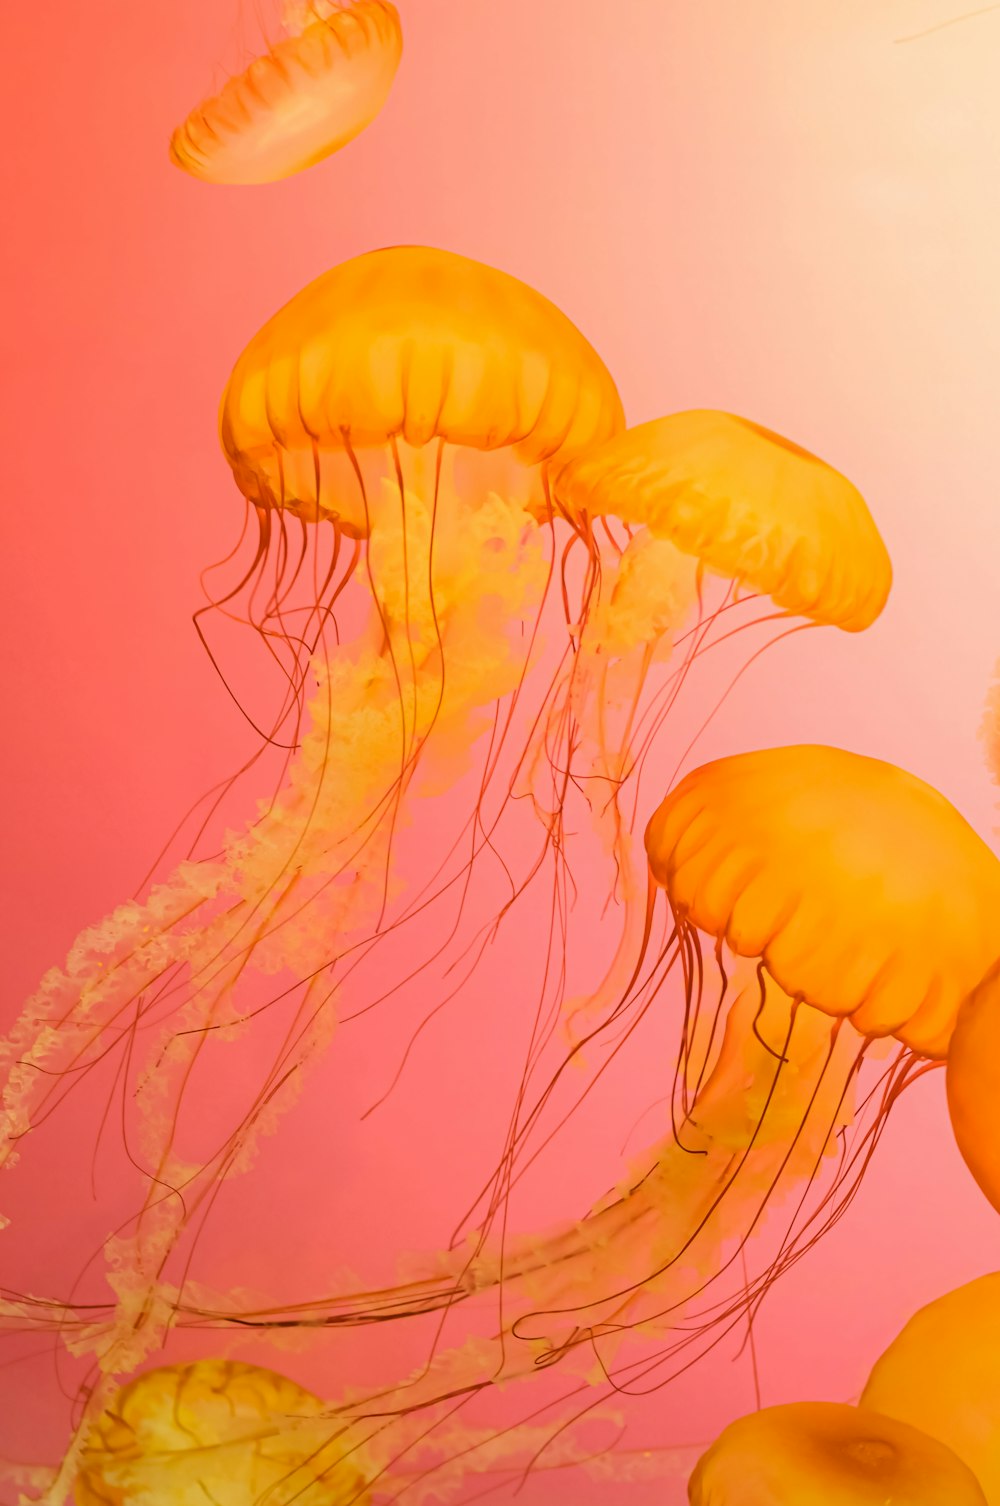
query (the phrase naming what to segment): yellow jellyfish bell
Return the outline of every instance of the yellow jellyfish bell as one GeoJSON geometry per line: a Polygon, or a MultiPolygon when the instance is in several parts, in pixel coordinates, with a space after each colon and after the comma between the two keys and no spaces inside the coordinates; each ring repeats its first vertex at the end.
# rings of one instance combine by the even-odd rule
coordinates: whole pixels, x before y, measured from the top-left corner
{"type": "Polygon", "coordinates": [[[399,14],[389,0],[312,0],[293,24],[293,31],[226,84],[220,94],[201,103],[173,133],[169,151],[174,162],[192,176],[212,183],[232,185],[262,184],[286,178],[326,158],[354,139],[377,117],[387,99],[403,51],[399,14]]]}
{"type": "Polygon", "coordinates": [[[837,1403],[799,1403],[769,1408],[742,1417],[725,1429],[699,1462],[688,1485],[689,1506],[986,1506],[986,1499],[973,1473],[949,1448],[912,1427],[876,1413],[837,1403]]]}
{"type": "Polygon", "coordinates": [[[771,599],[786,611],[850,631],[866,629],[882,611],[892,583],[888,553],[864,501],[853,485],[826,463],[780,435],[740,417],[711,410],[695,410],[667,416],[630,429],[573,462],[557,477],[556,494],[569,511],[592,516],[616,516],[625,523],[648,526],[652,533],[698,559],[713,572],[771,599]]]}
{"type": "Polygon", "coordinates": [[[345,487],[330,480],[329,462],[333,455],[399,440],[417,449],[434,440],[479,451],[509,450],[526,467],[561,459],[620,430],[623,422],[621,403],[609,372],[583,335],[549,300],[510,275],[454,253],[427,247],[401,246],[369,252],[334,268],[303,289],[260,330],[236,363],[221,403],[221,443],[240,489],[255,505],[280,508],[310,518],[334,517],[363,537],[368,530],[360,492],[346,498],[345,487]]]}
{"type": "Polygon", "coordinates": [[[277,1506],[337,1506],[342,1503],[365,1506],[364,1479],[336,1421],[327,1417],[324,1402],[288,1379],[266,1369],[231,1361],[206,1360],[152,1370],[121,1389],[94,1425],[83,1451],[75,1491],[77,1506],[132,1506],[157,1501],[176,1506],[242,1506],[262,1500],[277,1506]]]}
{"type": "Polygon", "coordinates": [[[920,1429],[950,1447],[977,1474],[990,1506],[1000,1506],[1000,1409],[1000,1273],[991,1273],[948,1293],[922,1308],[908,1321],[873,1368],[860,1403],[920,1429]]]}
{"type": "Polygon", "coordinates": [[[760,958],[771,976],[789,994],[834,1017],[847,1017],[863,1037],[893,1036],[925,1057],[944,1058],[961,1004],[996,952],[1000,903],[1000,862],[946,798],[923,781],[888,763],[831,747],[804,745],[734,755],[703,766],[686,777],[662,804],[647,827],[646,843],[651,872],[685,922],[724,941],[737,955],[760,958]]]}

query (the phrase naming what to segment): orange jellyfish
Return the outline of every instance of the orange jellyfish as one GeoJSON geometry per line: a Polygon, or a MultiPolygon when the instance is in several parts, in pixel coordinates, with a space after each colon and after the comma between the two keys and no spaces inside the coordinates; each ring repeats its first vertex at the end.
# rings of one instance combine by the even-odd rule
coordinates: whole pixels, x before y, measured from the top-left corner
{"type": "MultiPolygon", "coordinates": [[[[104,1371],[89,1411],[102,1404],[111,1376],[131,1373],[162,1345],[179,1297],[170,1272],[188,1279],[177,1245],[210,1214],[220,1184],[251,1166],[258,1141],[302,1089],[306,1068],[324,1055],[346,979],[377,942],[402,934],[401,974],[413,974],[450,943],[469,904],[469,874],[479,854],[497,849],[497,829],[543,717],[545,682],[533,702],[523,686],[537,659],[537,614],[545,598],[564,606],[547,479],[551,466],[622,427],[621,403],[610,375],[582,334],[549,301],[510,276],[447,252],[404,246],[375,252],[335,268],[305,289],[260,331],[236,364],[221,405],[221,441],[260,537],[245,578],[246,616],[275,660],[283,652],[291,720],[287,767],[279,790],[212,858],[184,861],[148,894],[80,935],[65,967],[49,973],[1,1050],[5,1066],[0,1160],[23,1154],[34,1125],[103,1071],[121,1105],[122,1161],[116,1185],[135,1197],[103,1252],[114,1299],[104,1321],[85,1321],[74,1340],[104,1371]],[[471,780],[475,806],[447,832],[426,786],[448,790],[457,770],[471,780]],[[412,855],[410,892],[395,857],[408,822],[420,825],[415,792],[431,810],[433,866],[423,845],[412,855]],[[282,1023],[266,1066],[239,1051],[275,1013],[282,1023]],[[212,1136],[192,1112],[206,1096],[231,1113],[229,1128],[212,1136]],[[439,897],[452,906],[442,942],[426,942],[428,907],[439,897]],[[341,598],[353,600],[354,636],[342,643],[336,616],[341,598]]],[[[532,881],[561,838],[554,817],[516,890],[532,881]]],[[[217,605],[237,617],[236,590],[217,605]]]]}
{"type": "MultiPolygon", "coordinates": [[[[554,485],[557,502],[569,516],[588,524],[611,516],[641,531],[634,542],[652,545],[661,571],[666,557],[689,563],[698,618],[684,638],[680,666],[641,715],[636,692],[629,697],[624,737],[607,737],[608,655],[605,626],[596,614],[583,638],[582,657],[597,685],[590,702],[600,730],[595,740],[603,755],[590,772],[612,792],[604,807],[615,827],[613,846],[626,889],[633,897],[645,885],[641,865],[632,858],[627,824],[621,821],[620,802],[629,779],[635,789],[656,728],[673,707],[692,665],[755,625],[802,619],[801,625],[832,625],[853,633],[868,628],[883,610],[891,585],[891,561],[867,506],[855,487],[828,464],[784,437],[746,419],[714,410],[676,413],[627,430],[585,451],[561,470],[554,485]],[[775,608],[754,620],[747,614],[768,597],[775,608]]],[[[626,931],[603,987],[592,992],[586,1007],[590,1015],[613,998],[628,977],[628,959],[638,933],[642,904],[626,908],[626,931]]],[[[695,743],[693,737],[677,758],[679,768],[695,743]]],[[[734,672],[737,680],[759,649],[734,672]]]]}
{"type": "Polygon", "coordinates": [[[1000,1274],[991,1273],[948,1293],[923,1307],[911,1318],[875,1364],[859,1404],[918,1428],[947,1445],[976,1473],[990,1506],[1000,1504],[1000,1379],[996,1358],[1000,1348],[1000,1274]]]}
{"type": "Polygon", "coordinates": [[[743,1417],[727,1427],[698,1463],[687,1488],[690,1506],[889,1506],[986,1506],[986,1499],[972,1471],[946,1446],[914,1427],[881,1415],[838,1403],[796,1403],[764,1409],[743,1417]]]}
{"type": "MultiPolygon", "coordinates": [[[[957,1145],[976,1182],[993,1207],[1000,1211],[1000,1146],[997,1131],[997,1114],[1000,1101],[1000,965],[999,959],[979,982],[962,1007],[949,1052],[946,1079],[949,1114],[957,1145]]],[[[993,944],[1000,943],[1000,933],[993,944]]]]}
{"type": "Polygon", "coordinates": [[[655,537],[669,540],[716,576],[770,598],[786,612],[855,632],[870,626],[885,605],[891,583],[890,560],[863,498],[845,478],[813,454],[773,431],[731,414],[707,409],[671,415],[631,428],[571,461],[557,478],[557,497],[570,510],[590,517],[612,515],[629,524],[646,526],[655,537]]]}
{"type": "MultiPolygon", "coordinates": [[[[80,937],[65,968],[48,975],[5,1048],[4,1155],[21,1153],[35,1124],[100,1071],[114,1074],[129,1162],[119,1180],[136,1198],[103,1252],[114,1301],[75,1312],[69,1291],[34,1311],[60,1314],[60,1333],[104,1372],[87,1414],[104,1403],[111,1377],[130,1374],[160,1349],[175,1321],[200,1322],[207,1303],[185,1293],[197,1274],[185,1262],[224,1182],[251,1167],[259,1139],[302,1090],[306,1071],[322,1059],[347,989],[367,1007],[396,985],[366,986],[366,957],[398,941],[400,972],[412,980],[442,952],[425,942],[432,905],[451,905],[442,924],[451,962],[477,934],[495,935],[529,886],[549,885],[545,910],[565,909],[566,804],[585,763],[621,783],[624,751],[641,735],[644,752],[723,606],[683,638],[683,617],[704,593],[705,562],[649,530],[615,535],[553,487],[575,455],[597,454],[624,426],[612,377],[581,333],[547,300],[507,275],[445,252],[402,246],[360,256],[317,279],[264,326],[237,362],[221,403],[221,441],[247,508],[252,554],[234,589],[214,599],[219,614],[250,624],[283,676],[280,708],[260,728],[289,751],[284,781],[252,823],[229,834],[215,858],[184,862],[142,902],[128,905],[80,937]],[[399,856],[429,780],[447,789],[459,773],[471,782],[472,808],[453,830],[433,825],[432,870],[422,847],[410,875],[399,856]],[[503,821],[526,789],[537,821],[537,851],[518,873],[504,855],[503,821]],[[470,884],[485,852],[507,877],[503,907],[477,911],[470,884]],[[195,1111],[205,1090],[228,1093],[229,1128],[199,1144],[195,1111]],[[661,686],[661,702],[638,708],[648,674],[683,640],[683,663],[661,686]],[[277,1048],[240,1070],[242,1046],[275,1014],[281,1022],[277,1048]],[[342,640],[337,613],[349,602],[353,634],[342,640]]],[[[801,531],[822,528],[833,567],[812,597],[782,591],[780,611],[807,610],[815,621],[861,626],[889,589],[883,547],[854,488],[816,461],[761,491],[762,466],[748,465],[751,499],[796,513],[801,531]],[[823,506],[792,502],[821,473],[823,506]],[[869,604],[844,614],[844,595],[869,604]]],[[[474,1241],[480,1252],[537,1117],[516,1109],[474,1241]]],[[[483,1254],[471,1277],[448,1275],[452,1291],[492,1285],[493,1254],[483,1254]]],[[[549,1025],[534,1026],[519,1103],[525,1100],[549,1025]]],[[[649,1179],[640,1198],[666,1195],[672,1172],[649,1179]]],[[[613,813],[611,848],[622,857],[628,826],[613,813]]],[[[624,896],[642,934],[644,887],[624,896]]],[[[749,425],[736,426],[749,445],[782,447],[749,425]]],[[[543,987],[561,987],[560,968],[542,956],[543,987]]],[[[709,485],[690,483],[690,502],[714,501],[709,485]]],[[[794,578],[806,544],[780,556],[794,578]]],[[[572,1258],[554,1273],[575,1292],[572,1258]]],[[[547,945],[573,949],[552,921],[547,945]]],[[[813,1066],[817,1043],[804,1028],[802,1049],[813,1066]]],[[[534,1267],[524,1270],[523,1296],[533,1301],[534,1267]]],[[[538,1019],[551,1018],[552,994],[539,998],[538,1019]]],[[[727,1060],[755,1046],[737,1035],[727,1060]]],[[[25,1304],[12,1296],[12,1321],[22,1321],[25,1304]]],[[[625,1234],[626,1260],[641,1251],[625,1234]]],[[[788,1002],[772,990],[778,1019],[788,1002]]],[[[739,579],[757,582],[750,562],[739,579]]]]}
{"type": "Polygon", "coordinates": [[[201,103],[174,132],[169,149],[174,163],[193,176],[217,184],[261,184],[285,178],[318,163],[353,140],[376,118],[388,97],[402,54],[402,36],[398,12],[390,0],[312,0],[288,9],[289,34],[225,85],[220,94],[201,103]]]}
{"type": "MultiPolygon", "coordinates": [[[[637,1458],[611,1460],[568,1431],[554,1445],[541,1428],[521,1427],[513,1438],[485,1430],[477,1439],[476,1457],[457,1469],[454,1459],[437,1468],[433,1482],[421,1491],[423,1472],[414,1462],[395,1471],[383,1448],[359,1445],[357,1425],[344,1425],[318,1396],[271,1370],[231,1360],[208,1359],[151,1370],[119,1389],[92,1427],[81,1455],[74,1491],[77,1506],[142,1506],[157,1500],[181,1506],[319,1506],[369,1506],[373,1500],[445,1501],[472,1475],[517,1479],[533,1449],[548,1441],[545,1467],[620,1481],[680,1476],[686,1471],[676,1450],[643,1451],[637,1458]]],[[[24,1482],[42,1486],[40,1470],[23,1469],[24,1482]]]]}
{"type": "MultiPolygon", "coordinates": [[[[425,1371],[377,1392],[378,1408],[403,1413],[557,1365],[588,1378],[578,1390],[592,1395],[601,1378],[627,1394],[663,1386],[751,1319],[776,1279],[803,1256],[850,1204],[894,1102],[909,1083],[946,1058],[960,1006],[995,945],[1000,862],[945,798],[919,779],[887,763],[827,746],[793,746],[727,757],[694,770],[668,796],[647,826],[651,939],[657,889],[667,896],[666,934],[644,979],[640,971],[612,1019],[618,1033],[631,1033],[672,978],[679,981],[682,1002],[666,1132],[581,1222],[547,1235],[517,1236],[483,1252],[475,1243],[426,1262],[424,1275],[394,1289],[301,1299],[252,1310],[222,1300],[214,1308],[189,1307],[182,1323],[307,1329],[315,1335],[434,1313],[438,1333],[460,1303],[488,1304],[490,1292],[502,1292],[503,1329],[493,1337],[437,1349],[425,1371]],[[738,1267],[754,1235],[766,1240],[761,1268],[752,1275],[738,1267]],[[867,1055],[893,1052],[863,1095],[860,1076],[867,1055]]],[[[545,1092],[521,1125],[526,1138],[544,1121],[545,1092]]],[[[362,1418],[375,1403],[371,1396],[344,1404],[344,1416],[362,1418]]]]}
{"type": "Polygon", "coordinates": [[[169,1501],[172,1506],[241,1506],[264,1501],[276,1506],[365,1506],[364,1469],[343,1430],[330,1425],[323,1402],[288,1379],[269,1370],[233,1361],[205,1360],[149,1371],[117,1392],[90,1432],[81,1455],[75,1490],[77,1506],[135,1506],[151,1500],[169,1501]]]}

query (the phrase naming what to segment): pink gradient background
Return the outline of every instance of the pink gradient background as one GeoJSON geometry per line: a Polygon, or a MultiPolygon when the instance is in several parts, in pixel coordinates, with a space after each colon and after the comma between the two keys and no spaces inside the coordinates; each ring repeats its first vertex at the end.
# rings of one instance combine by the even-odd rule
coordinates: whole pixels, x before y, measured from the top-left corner
{"type": "MultiPolygon", "coordinates": [[[[996,373],[1000,364],[1000,185],[995,162],[1000,116],[995,77],[1000,11],[900,43],[956,13],[945,0],[428,0],[399,0],[407,46],[393,97],[372,129],[338,157],[290,182],[260,189],[212,189],[184,178],[166,159],[169,129],[258,35],[249,3],[238,22],[238,0],[95,1],[5,6],[0,41],[9,64],[4,100],[2,287],[6,769],[3,1008],[5,1019],[85,924],[129,893],[181,810],[247,751],[247,737],[189,626],[202,566],[226,552],[241,516],[214,434],[217,400],[234,356],[266,316],[327,266],[371,247],[407,241],[441,245],[503,267],[547,293],[585,330],[616,374],[631,422],[684,406],[728,407],[785,433],[842,467],[867,496],[893,555],[897,582],[885,617],[865,636],[810,632],[779,648],[741,684],[701,747],[702,755],[787,741],[828,741],[896,761],[939,787],[985,836],[997,820],[976,731],[1000,636],[996,373]]],[[[856,1395],[878,1350],[919,1303],[1000,1263],[1000,1224],[978,1196],[951,1143],[939,1073],[903,1099],[853,1211],[766,1304],[757,1333],[764,1401],[856,1395]]],[[[455,1206],[454,1177],[480,1164],[510,1078],[480,1055],[461,1126],[442,1121],[414,1142],[405,1127],[461,1083],[476,1023],[451,1018],[430,1041],[401,1095],[343,1165],[344,1195],[366,1210],[343,1255],[432,1240],[455,1206]]],[[[722,1370],[676,1411],[668,1393],[636,1409],[636,1442],[702,1440],[753,1401],[746,1359],[722,1370]]],[[[26,1399],[17,1369],[0,1372],[0,1456],[59,1448],[59,1426],[26,1399]]],[[[39,1270],[59,1241],[59,1176],[51,1168],[18,1203],[35,1221],[39,1270]]],[[[608,1105],[608,1133],[618,1144],[634,1104],[657,1096],[654,1073],[608,1105]]],[[[544,1481],[524,1500],[612,1501],[622,1490],[544,1481]]],[[[273,1173],[285,1196],[309,1195],[308,1160],[273,1173]]],[[[581,1131],[574,1172],[581,1196],[604,1191],[586,1175],[589,1129],[581,1131]]],[[[665,1487],[641,1485],[627,1499],[663,1502],[665,1487]]],[[[314,1104],[294,1133],[325,1124],[314,1104]]]]}

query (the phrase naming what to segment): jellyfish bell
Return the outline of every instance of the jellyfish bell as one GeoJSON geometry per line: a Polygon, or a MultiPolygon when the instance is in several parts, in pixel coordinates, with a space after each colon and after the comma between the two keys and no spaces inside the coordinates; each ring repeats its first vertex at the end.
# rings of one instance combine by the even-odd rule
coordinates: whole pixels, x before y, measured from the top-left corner
{"type": "MultiPolygon", "coordinates": [[[[648,1267],[647,1282],[608,1282],[608,1292],[584,1304],[551,1309],[554,1325],[618,1323],[629,1307],[643,1324],[674,1309],[663,1301],[705,1227],[723,1248],[722,1228],[742,1243],[792,1187],[805,1188],[777,1252],[758,1280],[759,1297],[793,1260],[798,1242],[814,1240],[854,1194],[892,1104],[909,1082],[946,1057],[963,1000],[995,949],[1000,886],[1000,861],[940,792],[896,766],[837,748],[803,745],[732,755],[694,769],[668,794],[647,825],[645,836],[651,891],[666,895],[669,935],[645,989],[635,986],[611,1017],[617,1030],[645,1009],[675,967],[681,974],[685,1002],[671,1103],[671,1137],[648,1159],[650,1178],[639,1183],[632,1210],[670,1198],[670,1181],[653,1174],[669,1144],[733,1157],[710,1178],[711,1198],[667,1260],[648,1267]],[[849,1109],[866,1052],[879,1039],[894,1042],[895,1057],[871,1106],[872,1123],[811,1211],[806,1199],[849,1109]],[[751,981],[732,988],[734,958],[753,969],[751,981]],[[777,1122],[784,1151],[775,1158],[771,1133],[777,1122]],[[716,959],[715,983],[707,983],[706,956],[716,959]]],[[[711,1268],[713,1281],[733,1262],[711,1268]]]]}
{"type": "Polygon", "coordinates": [[[454,253],[416,245],[372,251],[338,266],[306,287],[262,328],[237,361],[222,399],[220,430],[223,449],[240,489],[253,504],[317,519],[331,519],[363,535],[369,526],[359,479],[336,463],[340,457],[399,443],[417,451],[433,443],[497,456],[506,451],[525,468],[552,468],[577,451],[617,433],[623,424],[622,406],[610,374],[585,337],[549,300],[512,276],[454,253]]]}
{"type": "Polygon", "coordinates": [[[1000,1408],[1000,1388],[996,1358],[1000,1345],[1000,1274],[990,1273],[939,1297],[914,1313],[875,1364],[859,1404],[919,1429],[951,1448],[978,1477],[990,1506],[1000,1503],[1000,1431],[996,1422],[1000,1408]]]}
{"type": "MultiPolygon", "coordinates": [[[[736,682],[769,643],[740,658],[738,647],[753,631],[772,625],[776,639],[807,626],[835,626],[854,633],[869,628],[884,607],[891,584],[890,558],[866,503],[855,487],[835,469],[790,440],[747,419],[712,409],[671,414],[626,430],[587,450],[559,469],[553,493],[568,517],[589,520],[612,517],[642,530],[690,566],[697,615],[682,644],[683,652],[669,696],[652,706],[654,724],[672,712],[690,672],[705,658],[729,647],[733,668],[728,687],[678,757],[676,773],[736,682]]],[[[604,982],[582,1007],[591,1017],[608,1004],[628,978],[628,958],[641,931],[641,904],[631,904],[620,944],[604,982]]],[[[642,763],[648,743],[641,722],[632,716],[626,724],[639,758],[619,746],[606,761],[608,779],[642,763]]],[[[638,852],[631,854],[627,837],[620,836],[617,857],[636,894],[645,878],[638,852]]],[[[657,584],[650,580],[646,593],[655,599],[657,584]]]]}
{"type": "MultiPolygon", "coordinates": [[[[509,275],[451,252],[407,245],[371,252],[338,266],[303,289],[260,330],[237,361],[220,404],[220,439],[235,479],[261,529],[255,574],[273,557],[282,563],[270,600],[284,597],[280,576],[293,554],[288,535],[295,526],[308,530],[309,546],[337,561],[344,538],[362,545],[369,587],[380,608],[374,632],[385,640],[383,659],[395,659],[394,676],[412,674],[412,654],[440,660],[446,630],[437,607],[471,591],[471,579],[449,594],[448,563],[459,567],[454,542],[463,533],[485,535],[461,547],[482,576],[479,595],[510,594],[501,580],[520,564],[503,551],[503,539],[531,535],[553,516],[547,477],[567,457],[623,427],[621,404],[611,376],[590,343],[548,299],[509,275]]],[[[332,567],[310,573],[322,582],[311,608],[322,621],[343,583],[332,567]]]]}
{"type": "Polygon", "coordinates": [[[888,1506],[986,1506],[986,1499],[972,1471],[949,1448],[914,1427],[874,1413],[837,1403],[795,1403],[756,1411],[730,1424],[701,1458],[688,1484],[689,1506],[888,1506]]]}
{"type": "Polygon", "coordinates": [[[190,175],[211,183],[234,185],[262,184],[286,178],[323,160],[357,137],[379,114],[390,92],[403,50],[399,14],[390,0],[312,0],[309,4],[288,9],[289,34],[225,85],[220,94],[201,103],[174,132],[169,147],[172,161],[190,175]]]}
{"type": "MultiPolygon", "coordinates": [[[[1000,1212],[1000,1136],[998,1132],[998,1106],[1000,1102],[1000,964],[999,960],[991,966],[963,1004],[950,1045],[946,1073],[947,1100],[951,1124],[960,1153],[981,1191],[996,1210],[1000,1212]]],[[[995,933],[994,946],[1000,938],[995,933]]]]}
{"type": "Polygon", "coordinates": [[[209,1500],[220,1506],[245,1506],[248,1501],[266,1501],[276,1506],[364,1506],[369,1499],[357,1451],[350,1448],[342,1430],[329,1420],[322,1400],[276,1372],[235,1361],[203,1360],[194,1363],[153,1369],[121,1388],[94,1423],[81,1452],[75,1490],[77,1506],[136,1506],[149,1501],[169,1501],[172,1506],[198,1506],[209,1500]]]}
{"type": "Polygon", "coordinates": [[[891,1036],[928,1059],[945,1059],[960,1007],[995,952],[1000,865],[990,849],[940,792],[892,764],[830,747],[806,745],[764,750],[721,759],[692,772],[664,801],[646,827],[646,845],[652,877],[664,890],[681,924],[722,940],[738,955],[758,958],[780,987],[834,1019],[848,1018],[864,1038],[891,1036]]]}
{"type": "Polygon", "coordinates": [[[673,414],[626,430],[568,464],[558,475],[555,492],[568,509],[589,515],[613,515],[628,523],[647,526],[656,537],[668,539],[717,575],[771,599],[787,612],[854,632],[870,627],[886,603],[891,583],[890,559],[868,508],[857,489],[829,465],[788,439],[747,419],[710,409],[673,414]]]}

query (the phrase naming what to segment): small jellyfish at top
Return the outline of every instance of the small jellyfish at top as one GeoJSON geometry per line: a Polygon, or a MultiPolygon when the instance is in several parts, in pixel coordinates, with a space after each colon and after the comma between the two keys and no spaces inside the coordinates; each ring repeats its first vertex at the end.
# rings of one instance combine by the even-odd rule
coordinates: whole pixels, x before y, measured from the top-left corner
{"type": "Polygon", "coordinates": [[[184,171],[207,182],[228,185],[264,184],[286,178],[317,164],[349,143],[372,123],[387,100],[402,55],[402,33],[398,12],[390,0],[310,0],[285,7],[286,35],[225,85],[219,94],[199,104],[172,134],[170,157],[184,171]]]}
{"type": "Polygon", "coordinates": [[[690,1506],[946,1506],[988,1506],[976,1476],[956,1454],[934,1438],[904,1423],[841,1403],[805,1402],[766,1408],[738,1419],[724,1430],[699,1461],[687,1487],[690,1506]]]}
{"type": "Polygon", "coordinates": [[[950,1447],[977,1475],[990,1506],[1000,1506],[1000,1370],[996,1361],[1000,1348],[1000,1273],[989,1273],[937,1298],[913,1314],[873,1367],[859,1404],[920,1429],[950,1447]]]}

